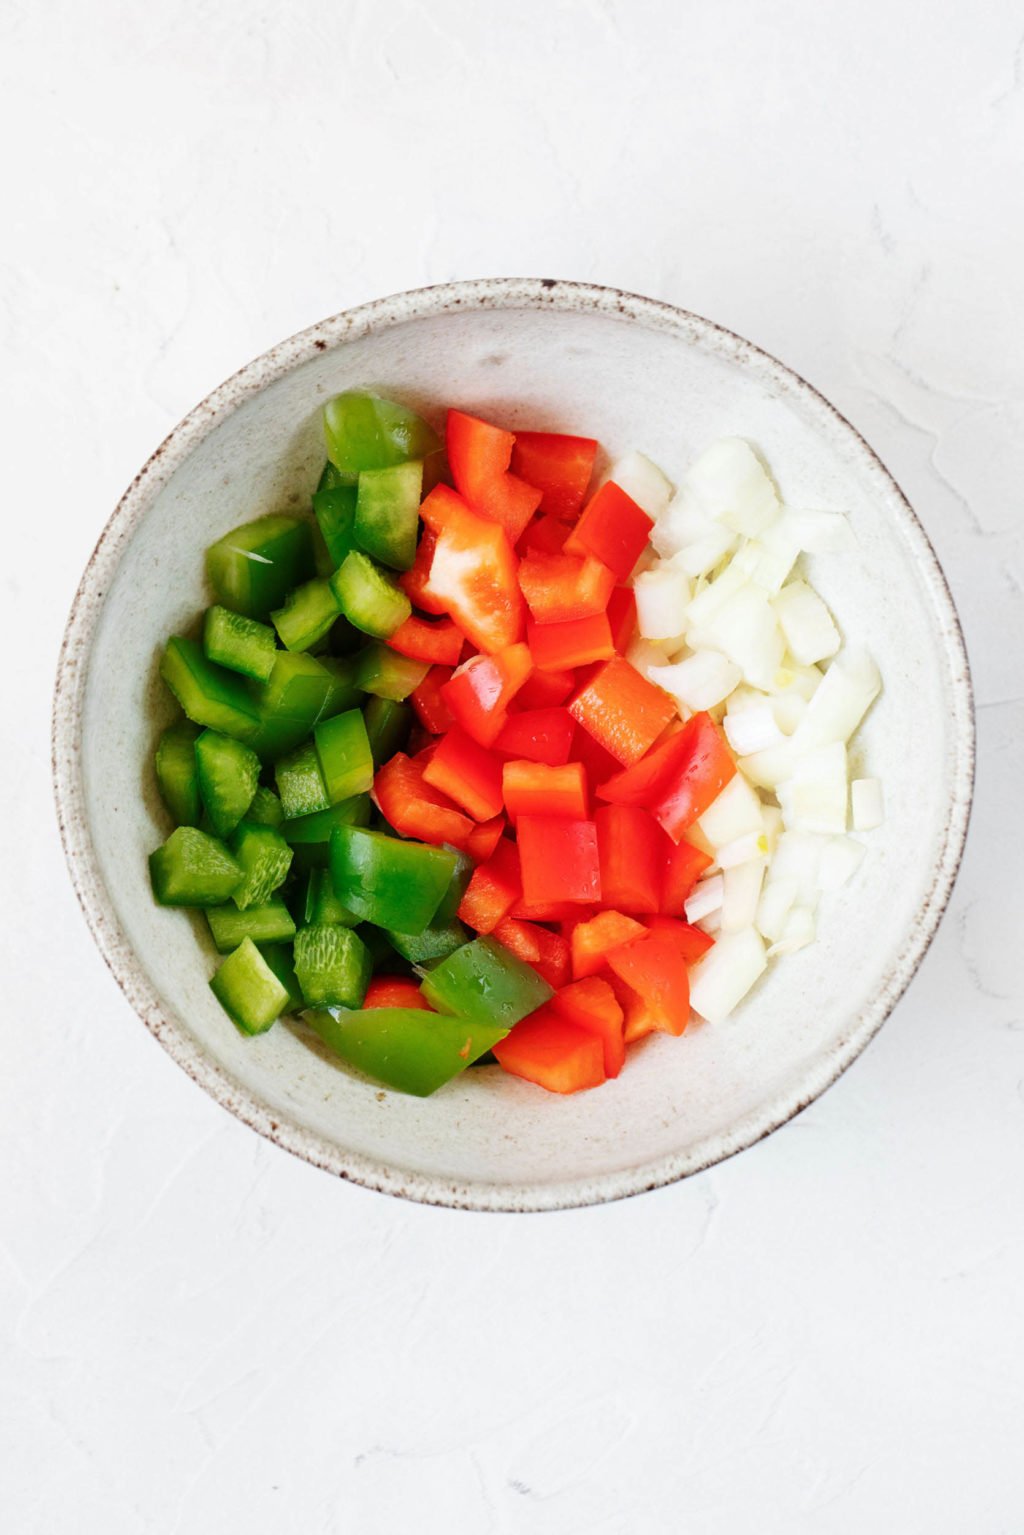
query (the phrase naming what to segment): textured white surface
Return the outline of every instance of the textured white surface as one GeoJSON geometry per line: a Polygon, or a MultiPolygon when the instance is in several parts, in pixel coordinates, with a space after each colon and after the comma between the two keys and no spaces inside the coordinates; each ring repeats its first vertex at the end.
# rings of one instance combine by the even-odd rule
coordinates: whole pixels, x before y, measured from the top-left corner
{"type": "Polygon", "coordinates": [[[1013,4],[622,3],[243,6],[48,2],[0,9],[6,239],[0,289],[5,361],[4,790],[8,1018],[0,1099],[5,1214],[0,1235],[0,1522],[23,1532],[472,1532],[481,1535],[773,1531],[1013,1532],[1022,1529],[1024,988],[1017,968],[1022,909],[1024,334],[1024,36],[1013,4]],[[966,626],[979,703],[980,761],[974,825],[954,904],[915,984],[866,1056],[820,1102],[769,1141],[705,1176],[629,1203],[563,1215],[500,1218],[412,1207],[337,1183],[253,1137],[175,1070],[120,999],[77,914],[56,841],[48,786],[47,697],[65,612],[93,541],[129,476],[181,413],[240,362],[306,322],[375,294],[444,278],[512,271],[618,283],[681,303],[746,333],[817,383],[865,432],[909,493],[944,561],[966,626]]]}

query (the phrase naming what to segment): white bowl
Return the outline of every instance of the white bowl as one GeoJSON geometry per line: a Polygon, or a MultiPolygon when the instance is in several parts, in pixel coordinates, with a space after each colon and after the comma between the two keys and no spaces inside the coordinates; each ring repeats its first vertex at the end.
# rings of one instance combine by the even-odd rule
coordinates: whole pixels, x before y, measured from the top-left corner
{"type": "Polygon", "coordinates": [[[473,1209],[542,1210],[610,1200],[674,1181],[753,1144],[818,1096],[866,1046],[907,986],[940,920],[961,856],[972,790],[973,724],[969,671],[954,606],[932,548],[900,490],[862,438],[812,387],[751,344],[705,320],[651,300],[582,284],[512,279],[458,283],[391,297],[336,316],[279,345],[226,382],[180,424],[139,473],[106,526],[74,601],[60,662],[54,714],[54,771],[60,824],[73,881],[95,939],[128,999],[173,1058],[225,1107],[284,1147],[345,1178],[416,1200],[473,1209]],[[812,562],[812,575],[848,637],[869,643],[882,669],[885,689],[858,738],[857,760],[884,780],[888,818],[850,887],[824,902],[818,943],[774,966],[749,999],[723,1026],[693,1026],[681,1040],[657,1036],[635,1049],[622,1076],[601,1089],[562,1100],[489,1067],[473,1070],[426,1101],[380,1090],[317,1053],[287,1024],[254,1041],[242,1039],[208,991],[213,954],[202,920],[155,906],[149,889],[146,856],[168,833],[149,766],[157,732],[173,713],[156,671],[161,646],[205,605],[201,551],[234,524],[272,510],[307,506],[324,457],[318,410],[329,394],[359,385],[397,396],[436,420],[449,402],[515,425],[595,434],[612,455],[636,446],[675,476],[704,444],[729,433],[757,441],[793,504],[849,510],[860,553],[812,562]]]}

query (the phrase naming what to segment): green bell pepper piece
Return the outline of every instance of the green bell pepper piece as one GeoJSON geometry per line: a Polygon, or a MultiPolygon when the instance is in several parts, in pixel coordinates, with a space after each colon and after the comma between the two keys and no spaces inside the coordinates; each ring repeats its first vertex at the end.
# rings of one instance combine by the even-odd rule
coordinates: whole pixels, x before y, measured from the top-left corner
{"type": "Polygon", "coordinates": [[[429,925],[450,884],[456,865],[454,854],[445,849],[396,838],[353,826],[338,826],[331,834],[329,860],[335,891],[342,903],[361,918],[384,928],[407,933],[420,933],[429,925]]]}
{"type": "Polygon", "coordinates": [[[368,791],[373,785],[374,767],[370,744],[362,712],[358,709],[352,709],[317,724],[314,731],[315,750],[329,803],[334,804],[368,791]]]}
{"type": "Polygon", "coordinates": [[[418,416],[406,407],[364,391],[349,391],[333,397],[323,408],[324,428],[329,460],[344,480],[351,482],[364,470],[385,468],[412,459],[421,459],[438,450],[440,441],[436,433],[418,416]]]}
{"type": "Polygon", "coordinates": [[[320,666],[328,673],[331,680],[328,693],[318,718],[318,723],[350,709],[359,707],[365,702],[363,693],[356,683],[357,662],[355,657],[350,655],[338,656],[322,655],[317,658],[320,666]]]}
{"type": "Polygon", "coordinates": [[[194,746],[201,799],[217,836],[227,837],[241,821],[255,796],[260,774],[260,760],[251,748],[226,735],[207,729],[200,734],[194,746]]]}
{"type": "Polygon", "coordinates": [[[164,844],[150,855],[149,868],[154,897],[159,904],[169,906],[218,906],[229,900],[243,880],[243,871],[222,842],[193,827],[178,827],[164,844]]]}
{"type": "Polygon", "coordinates": [[[262,758],[274,760],[292,750],[308,737],[336,688],[336,678],[319,660],[304,653],[278,652],[273,671],[267,683],[255,690],[254,706],[258,716],[258,725],[250,743],[262,758]]]}
{"type": "Polygon", "coordinates": [[[286,821],[327,809],[330,803],[313,742],[309,741],[278,761],[274,772],[286,821]]]}
{"type": "Polygon", "coordinates": [[[283,1011],[290,1013],[297,1013],[304,1007],[304,1000],[295,974],[293,948],[291,942],[268,942],[256,944],[263,959],[285,989],[287,994],[287,1002],[283,1011]]]}
{"type": "Polygon", "coordinates": [[[473,860],[464,852],[446,845],[452,853],[456,862],[450,885],[436,911],[431,926],[442,927],[455,921],[460,904],[475,867],[473,860]]]}
{"type": "Polygon", "coordinates": [[[554,990],[538,973],[490,937],[480,937],[460,948],[424,976],[421,987],[424,998],[439,1012],[450,1013],[472,1022],[498,1022],[505,1031],[551,998],[554,990]]]}
{"type": "Polygon", "coordinates": [[[231,853],[243,870],[244,876],[243,882],[234,893],[233,900],[240,911],[264,905],[286,879],[293,859],[293,851],[278,831],[271,827],[252,824],[244,819],[230,840],[231,853]]]}
{"type": "Polygon", "coordinates": [[[207,610],[204,621],[203,640],[204,651],[209,660],[257,681],[265,682],[272,672],[277,652],[274,629],[219,605],[214,605],[207,610]]]}
{"type": "Polygon", "coordinates": [[[423,461],[413,460],[386,468],[365,470],[359,476],[354,525],[355,544],[382,564],[399,571],[410,569],[415,559],[419,526],[419,507],[422,493],[423,461]]]}
{"type": "Polygon", "coordinates": [[[279,797],[270,789],[262,785],[257,790],[245,814],[245,820],[253,824],[279,828],[283,819],[283,811],[279,797]]]}
{"type": "Polygon", "coordinates": [[[453,953],[468,942],[468,932],[459,920],[451,920],[443,925],[434,922],[417,935],[404,934],[391,930],[386,935],[393,949],[403,958],[415,965],[431,965],[453,953]]]}
{"type": "Polygon", "coordinates": [[[324,579],[315,579],[293,589],[283,606],[273,611],[270,616],[280,638],[286,649],[293,652],[307,651],[327,635],[339,615],[339,605],[328,581],[324,579]]]}
{"type": "Polygon", "coordinates": [[[210,985],[221,1004],[240,1030],[249,1036],[266,1032],[288,1004],[288,992],[248,936],[235,951],[224,960],[211,980],[210,985]]]}
{"type": "Polygon", "coordinates": [[[198,727],[188,720],[182,720],[162,732],[155,755],[155,770],[159,791],[166,807],[177,825],[197,826],[200,820],[201,808],[194,746],[199,733],[198,727]]]}
{"type": "Polygon", "coordinates": [[[327,809],[284,821],[279,829],[289,844],[297,847],[312,844],[322,844],[324,850],[323,867],[327,862],[327,845],[335,827],[351,825],[362,826],[368,822],[372,807],[369,795],[358,795],[351,800],[331,806],[327,809]]]}
{"type": "Polygon", "coordinates": [[[316,488],[315,494],[355,483],[354,478],[343,476],[327,458],[316,488]]]}
{"type": "Polygon", "coordinates": [[[364,721],[375,767],[386,761],[403,746],[412,723],[412,709],[402,701],[371,695],[366,701],[364,711],[364,721]]]}
{"type": "Polygon", "coordinates": [[[296,931],[296,924],[283,901],[275,899],[241,912],[233,902],[208,908],[206,914],[213,940],[218,951],[224,953],[232,951],[247,937],[258,943],[292,940],[296,931]]]}
{"type": "Polygon", "coordinates": [[[340,565],[346,556],[355,545],[355,526],[357,486],[346,484],[336,487],[318,488],[313,497],[313,509],[320,532],[332,563],[332,569],[340,565]]]}
{"type": "Polygon", "coordinates": [[[394,701],[403,701],[421,683],[429,670],[429,664],[402,655],[383,644],[374,643],[365,647],[357,657],[356,681],[364,692],[394,701]]]}
{"type": "Polygon", "coordinates": [[[272,514],[239,526],[206,550],[206,567],[208,578],[221,604],[250,618],[266,620],[272,610],[279,607],[291,589],[313,576],[315,568],[311,522],[291,516],[272,514]]]}
{"type": "Polygon", "coordinates": [[[372,962],[368,951],[359,936],[350,928],[337,924],[316,924],[299,929],[294,942],[294,960],[296,975],[307,1006],[332,1006],[359,1007],[372,974],[372,962]]]}
{"type": "Polygon", "coordinates": [[[255,737],[259,724],[258,710],[246,683],[240,676],[210,661],[195,641],[180,636],[168,640],[160,666],[160,674],[188,717],[198,725],[214,729],[239,740],[250,741],[255,737]]]}
{"type": "Polygon", "coordinates": [[[378,638],[386,638],[395,632],[411,614],[411,600],[387,573],[364,553],[353,549],[330,579],[331,589],[342,612],[355,627],[365,633],[378,638]]]}
{"type": "Polygon", "coordinates": [[[335,894],[329,870],[324,867],[309,871],[303,902],[303,925],[334,924],[355,927],[360,919],[340,902],[335,894]]]}
{"type": "Polygon", "coordinates": [[[353,1011],[337,1008],[307,1011],[301,1016],[327,1046],[347,1064],[391,1088],[416,1096],[426,1097],[454,1078],[507,1034],[507,1029],[496,1022],[469,1022],[464,1019],[437,1015],[421,1009],[395,1008],[375,1008],[353,1011]]]}

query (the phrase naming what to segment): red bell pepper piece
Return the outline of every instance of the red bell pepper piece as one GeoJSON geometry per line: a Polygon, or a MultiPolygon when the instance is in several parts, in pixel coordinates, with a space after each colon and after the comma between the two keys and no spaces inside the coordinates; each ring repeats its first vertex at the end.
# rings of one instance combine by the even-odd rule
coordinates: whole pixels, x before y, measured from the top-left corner
{"type": "Polygon", "coordinates": [[[523,634],[524,607],[516,576],[517,563],[513,548],[502,527],[475,512],[448,487],[439,484],[421,504],[420,515],[436,537],[428,578],[430,591],[473,643],[482,651],[495,652],[518,642],[523,634]]]}
{"type": "Polygon", "coordinates": [[[608,909],[598,913],[587,921],[574,925],[571,936],[572,972],[577,980],[596,973],[604,967],[608,951],[645,935],[646,928],[633,918],[616,911],[608,909]]]}
{"type": "Polygon", "coordinates": [[[493,819],[475,826],[468,837],[465,850],[476,863],[485,861],[490,858],[501,839],[507,823],[503,814],[493,819]]]}
{"type": "Polygon", "coordinates": [[[558,901],[527,902],[524,898],[520,898],[510,910],[509,915],[516,919],[537,922],[557,922],[563,924],[563,937],[565,927],[574,921],[583,920],[592,914],[592,909],[574,902],[558,901]]]}
{"type": "Polygon", "coordinates": [[[513,434],[461,411],[449,409],[446,425],[446,444],[448,461],[457,489],[472,508],[504,527],[512,544],[516,543],[541,501],[543,493],[508,472],[514,441],[513,434]]]}
{"type": "Polygon", "coordinates": [[[738,770],[723,732],[708,713],[698,713],[687,720],[680,734],[687,742],[687,752],[674,762],[668,778],[650,804],[651,812],[675,841],[703,814],[738,770]]]}
{"type": "Polygon", "coordinates": [[[450,729],[455,722],[443,696],[443,688],[451,678],[453,672],[450,668],[434,665],[408,698],[424,728],[432,735],[439,735],[450,729]]]}
{"type": "Polygon", "coordinates": [[[535,669],[516,697],[513,708],[525,710],[543,709],[561,704],[568,698],[575,685],[575,679],[572,671],[551,670],[545,671],[535,669]]]}
{"type": "Polygon", "coordinates": [[[423,775],[426,764],[422,757],[411,759],[400,751],[378,770],[374,780],[373,797],[382,814],[392,827],[402,835],[432,844],[449,843],[460,848],[465,847],[473,822],[458,810],[446,796],[425,782],[423,775]]]}
{"type": "Polygon", "coordinates": [[[598,1086],[605,1080],[602,1041],[598,1035],[584,1029],[560,1016],[551,1005],[547,1004],[515,1025],[506,1037],[494,1046],[494,1053],[504,1070],[551,1091],[566,1094],[598,1086]]]}
{"type": "Polygon", "coordinates": [[[460,726],[455,725],[441,739],[423,772],[424,781],[445,794],[474,820],[480,822],[492,819],[502,812],[502,765],[500,760],[476,742],[460,726]]]}
{"type": "Polygon", "coordinates": [[[648,1035],[659,1030],[660,1016],[635,990],[609,971],[608,981],[624,1012],[624,1042],[627,1046],[648,1035]]]}
{"type": "Polygon", "coordinates": [[[550,901],[597,902],[601,896],[596,830],[592,821],[543,816],[521,816],[517,828],[524,898],[527,903],[537,906],[550,901]]]}
{"type": "Polygon", "coordinates": [[[494,938],[517,957],[530,964],[554,989],[562,986],[569,980],[570,962],[569,945],[561,935],[531,922],[505,917],[493,931],[494,938]]]}
{"type": "Polygon", "coordinates": [[[573,758],[582,762],[586,768],[589,782],[593,784],[600,783],[610,778],[620,771],[620,764],[596,741],[584,730],[577,729],[573,742],[572,753],[573,758]]]}
{"type": "Polygon", "coordinates": [[[690,966],[714,945],[714,940],[711,935],[676,918],[659,915],[643,917],[644,924],[651,931],[664,934],[677,946],[686,964],[690,966]]]}
{"type": "Polygon", "coordinates": [[[531,620],[528,624],[528,643],[537,668],[547,671],[560,671],[611,658],[615,653],[607,614],[601,613],[588,617],[556,623],[538,624],[531,620]]]}
{"type": "Polygon", "coordinates": [[[597,492],[583,511],[565,546],[566,553],[590,553],[609,567],[620,581],[627,581],[637,561],[647,546],[654,522],[615,482],[607,481],[597,492]]]}
{"type": "Polygon", "coordinates": [[[424,528],[420,537],[413,566],[397,576],[398,583],[415,607],[430,614],[439,615],[446,613],[446,606],[429,587],[429,576],[436,544],[436,535],[432,529],[424,528]]]}
{"type": "Polygon", "coordinates": [[[496,750],[512,757],[558,766],[569,761],[575,727],[575,722],[564,708],[555,707],[517,712],[510,714],[494,743],[496,750]]]}
{"type": "Polygon", "coordinates": [[[521,562],[518,574],[519,584],[534,621],[540,624],[567,622],[605,612],[615,587],[615,577],[609,568],[593,557],[582,558],[564,553],[527,552],[521,562]]]}
{"type": "Polygon", "coordinates": [[[686,740],[681,740],[684,726],[673,723],[659,740],[635,763],[624,769],[616,765],[616,771],[609,777],[598,779],[597,796],[610,802],[645,806],[657,797],[668,782],[674,769],[688,755],[689,747],[686,740]]]}
{"type": "Polygon", "coordinates": [[[663,830],[644,809],[632,806],[606,805],[595,812],[594,819],[597,830],[603,900],[617,910],[629,913],[657,913],[660,908],[663,875],[669,841],[663,830]]]}
{"type": "Polygon", "coordinates": [[[659,911],[669,918],[678,917],[683,911],[686,900],[697,881],[713,861],[711,855],[682,838],[677,844],[670,844],[668,853],[663,869],[659,911]]]}
{"type": "Polygon", "coordinates": [[[607,606],[607,613],[615,650],[620,654],[624,654],[637,630],[637,616],[636,601],[633,588],[628,586],[618,586],[613,590],[607,606]]]}
{"type": "Polygon", "coordinates": [[[526,681],[532,669],[532,658],[525,644],[517,644],[495,654],[475,656],[458,667],[442,690],[442,696],[454,719],[481,745],[491,746],[504,726],[509,703],[526,681]]]}
{"type": "Polygon", "coordinates": [[[381,976],[372,978],[367,988],[362,1005],[363,1009],[394,1007],[433,1011],[423,996],[418,984],[404,977],[381,976]]]}
{"type": "Polygon", "coordinates": [[[664,1032],[681,1036],[689,1021],[689,978],[686,963],[675,940],[663,933],[652,931],[607,953],[606,962],[613,973],[640,996],[658,1019],[657,1027],[664,1032]]]}
{"type": "Polygon", "coordinates": [[[566,523],[551,516],[536,516],[528,526],[516,547],[523,557],[530,553],[549,555],[560,554],[570,532],[570,528],[566,523]]]}
{"type": "Polygon", "coordinates": [[[501,838],[488,859],[475,868],[458,909],[460,919],[479,933],[491,933],[505,917],[521,895],[521,882],[518,850],[511,841],[501,838]]]}
{"type": "Polygon", "coordinates": [[[570,519],[578,513],[590,481],[598,445],[596,440],[572,435],[540,432],[517,432],[511,462],[512,471],[529,484],[542,491],[541,510],[555,517],[570,519]]]}
{"type": "Polygon", "coordinates": [[[521,815],[570,817],[579,820],[586,820],[588,811],[588,790],[585,770],[581,763],[573,762],[558,766],[522,760],[506,762],[502,770],[502,790],[506,812],[514,824],[521,815]]]}
{"type": "Polygon", "coordinates": [[[554,1011],[569,1021],[601,1038],[604,1055],[605,1076],[612,1079],[620,1073],[625,1058],[624,1017],[623,1009],[607,981],[597,976],[591,976],[562,987],[556,993],[550,1004],[554,1011]]]}
{"type": "Polygon", "coordinates": [[[397,652],[411,658],[453,667],[458,663],[464,643],[464,636],[450,619],[442,619],[432,622],[423,619],[416,615],[411,615],[389,637],[386,643],[397,652]]]}
{"type": "Polygon", "coordinates": [[[614,656],[569,700],[569,710],[578,723],[623,764],[629,765],[641,758],[678,712],[674,701],[666,692],[647,681],[625,658],[614,656]]]}

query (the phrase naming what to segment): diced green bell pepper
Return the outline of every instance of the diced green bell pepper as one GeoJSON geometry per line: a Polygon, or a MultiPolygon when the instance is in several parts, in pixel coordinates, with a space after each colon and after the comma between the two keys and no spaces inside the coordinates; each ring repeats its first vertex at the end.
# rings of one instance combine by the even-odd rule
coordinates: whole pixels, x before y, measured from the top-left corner
{"type": "Polygon", "coordinates": [[[149,866],[153,892],[158,904],[169,906],[218,906],[229,900],[242,881],[243,871],[222,842],[193,827],[178,827],[164,844],[150,855],[149,866]]]}
{"type": "Polygon", "coordinates": [[[330,580],[331,589],[342,612],[356,628],[374,637],[386,638],[396,631],[411,614],[411,602],[405,593],[386,572],[365,554],[358,550],[351,550],[330,580]]]}
{"type": "Polygon", "coordinates": [[[336,924],[355,927],[360,919],[340,902],[334,890],[329,870],[324,868],[310,870],[305,891],[303,913],[303,925],[336,924]]]}
{"type": "Polygon", "coordinates": [[[480,937],[465,945],[440,963],[423,978],[421,989],[426,1000],[440,1012],[454,1014],[468,1021],[499,1024],[505,1031],[551,998],[554,990],[532,967],[519,959],[491,937],[480,937]]]}
{"type": "Polygon", "coordinates": [[[410,707],[402,701],[371,695],[366,701],[364,712],[365,725],[375,766],[379,766],[386,761],[403,746],[412,723],[412,712],[410,707]]]}
{"type": "Polygon", "coordinates": [[[264,960],[285,989],[287,994],[287,1002],[283,1010],[289,1013],[298,1013],[304,1005],[304,1000],[295,974],[293,948],[291,942],[268,942],[257,945],[264,960]]]}
{"type": "Polygon", "coordinates": [[[307,651],[328,634],[339,614],[339,605],[328,581],[324,579],[315,579],[293,589],[283,606],[273,611],[270,616],[280,638],[286,649],[293,652],[307,651]]]}
{"type": "Polygon", "coordinates": [[[359,1007],[372,974],[372,965],[369,953],[357,934],[349,928],[338,924],[316,924],[299,929],[294,942],[294,960],[296,975],[307,1006],[332,1006],[359,1007]]]}
{"type": "Polygon", "coordinates": [[[367,470],[360,472],[354,523],[355,544],[380,563],[396,570],[408,570],[414,563],[418,538],[419,514],[423,477],[423,461],[413,460],[386,468],[367,470]]]}
{"type": "Polygon", "coordinates": [[[155,753],[155,772],[160,793],[166,807],[177,825],[197,826],[200,820],[201,808],[194,746],[199,733],[199,728],[187,719],[173,725],[162,733],[155,753]]]}
{"type": "Polygon", "coordinates": [[[333,397],[324,407],[324,426],[328,457],[344,480],[353,481],[364,470],[385,468],[412,459],[421,459],[438,450],[440,441],[436,433],[417,415],[406,407],[364,391],[349,391],[333,397]]]}
{"type": "Polygon", "coordinates": [[[457,920],[450,920],[444,924],[433,923],[416,935],[403,934],[392,930],[387,932],[387,938],[396,952],[412,964],[428,965],[445,958],[467,943],[469,934],[462,923],[457,920]]]}
{"type": "Polygon", "coordinates": [[[228,736],[207,728],[196,740],[195,753],[201,799],[218,837],[227,837],[243,818],[256,792],[260,773],[260,761],[253,749],[228,736]]]}
{"type": "Polygon", "coordinates": [[[296,847],[320,843],[324,849],[323,863],[326,867],[326,848],[335,827],[348,825],[363,826],[369,821],[372,805],[368,795],[359,795],[349,801],[331,806],[327,809],[284,821],[279,829],[289,844],[296,847]]]}
{"type": "Polygon", "coordinates": [[[315,567],[311,524],[307,520],[274,513],[237,527],[206,550],[206,573],[221,603],[232,610],[254,619],[266,620],[272,610],[279,607],[291,589],[313,576],[315,567]]]}
{"type": "Polygon", "coordinates": [[[356,485],[343,485],[338,487],[318,489],[313,498],[313,510],[326,548],[332,562],[332,568],[337,568],[355,545],[355,522],[357,491],[356,485]]]}
{"type": "Polygon", "coordinates": [[[375,971],[390,974],[401,973],[406,974],[410,973],[410,967],[402,961],[389,941],[388,936],[383,930],[370,923],[361,923],[357,929],[370,954],[375,971]]]}
{"type": "Polygon", "coordinates": [[[240,1030],[247,1035],[256,1035],[268,1030],[288,1004],[288,992],[250,938],[245,938],[239,947],[224,960],[211,980],[210,985],[221,1004],[240,1030]]]}
{"type": "Polygon", "coordinates": [[[466,853],[450,847],[456,862],[450,884],[432,920],[432,926],[443,927],[455,920],[458,910],[475,867],[473,860],[466,853]]]}
{"type": "Polygon", "coordinates": [[[283,811],[279,797],[270,788],[260,785],[257,789],[252,801],[245,814],[245,820],[254,824],[279,828],[283,819],[283,811]]]}
{"type": "Polygon", "coordinates": [[[208,908],[206,914],[216,948],[223,953],[232,951],[247,937],[258,943],[292,940],[296,931],[296,924],[283,901],[276,899],[241,912],[233,902],[208,908]]]}
{"type": "Polygon", "coordinates": [[[172,637],[168,641],[160,666],[161,676],[189,718],[197,724],[244,741],[253,740],[259,725],[258,710],[246,683],[241,677],[210,661],[196,642],[182,637],[172,637]]]}
{"type": "Polygon", "coordinates": [[[456,865],[455,856],[446,849],[399,839],[353,826],[339,826],[331,834],[329,860],[335,891],[342,903],[362,919],[398,932],[419,933],[430,923],[451,882],[456,865]]]}
{"type": "Polygon", "coordinates": [[[373,783],[374,771],[372,754],[363,715],[359,709],[352,709],[317,724],[314,731],[315,750],[329,803],[334,804],[351,798],[357,794],[368,792],[373,783]]]}
{"type": "Polygon", "coordinates": [[[365,697],[356,682],[357,661],[354,655],[339,656],[323,655],[318,658],[319,663],[329,675],[331,680],[328,694],[317,721],[326,720],[349,709],[361,706],[365,697]]]}
{"type": "Polygon", "coordinates": [[[352,1011],[339,1008],[325,1008],[304,1012],[302,1018],[334,1053],[349,1065],[389,1087],[415,1096],[426,1097],[454,1078],[506,1035],[508,1029],[494,1022],[470,1022],[464,1019],[432,1014],[426,1010],[403,1008],[374,1008],[352,1011]]]}
{"type": "Polygon", "coordinates": [[[429,670],[429,664],[402,655],[383,644],[374,643],[365,647],[357,657],[356,681],[364,692],[394,701],[402,701],[420,685],[429,670]]]}
{"type": "Polygon", "coordinates": [[[274,630],[267,626],[217,604],[207,610],[204,621],[203,647],[208,660],[260,682],[266,681],[272,672],[277,652],[274,630]]]}
{"type": "Polygon", "coordinates": [[[279,652],[269,681],[255,692],[254,707],[258,714],[258,725],[250,743],[262,757],[273,760],[292,750],[308,737],[336,688],[336,678],[319,660],[304,653],[279,652]]]}
{"type": "Polygon", "coordinates": [[[355,478],[342,475],[335,467],[331,461],[327,459],[316,487],[316,493],[336,489],[342,486],[355,484],[355,478]]]}
{"type": "Polygon", "coordinates": [[[232,836],[230,844],[232,854],[243,870],[244,880],[232,896],[236,905],[241,910],[264,905],[287,877],[293,858],[292,849],[276,829],[253,824],[244,819],[232,836]]]}
{"type": "Polygon", "coordinates": [[[286,821],[327,809],[330,803],[313,742],[309,741],[278,761],[275,768],[275,777],[286,821]]]}

